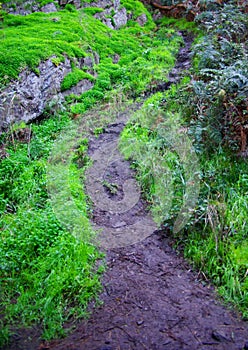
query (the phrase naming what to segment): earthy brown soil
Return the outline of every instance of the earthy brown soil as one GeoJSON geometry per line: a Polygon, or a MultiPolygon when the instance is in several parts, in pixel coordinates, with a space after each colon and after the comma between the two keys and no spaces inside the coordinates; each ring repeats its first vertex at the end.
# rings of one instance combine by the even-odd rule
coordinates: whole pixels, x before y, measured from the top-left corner
{"type": "Polygon", "coordinates": [[[152,350],[204,349],[225,350],[243,349],[248,338],[248,324],[241,321],[235,313],[228,310],[219,303],[211,286],[201,284],[182,257],[178,256],[170,246],[170,241],[163,231],[159,231],[142,242],[128,247],[115,249],[108,252],[107,256],[108,268],[103,280],[104,291],[101,297],[104,305],[94,310],[89,320],[81,323],[73,334],[63,340],[53,342],[42,349],[71,350],[139,350],[143,349],[152,350]]]}
{"type": "MultiPolygon", "coordinates": [[[[111,237],[106,245],[102,244],[106,249],[107,268],[103,278],[103,293],[99,296],[103,303],[100,307],[89,306],[92,312],[90,319],[79,322],[74,332],[64,339],[50,342],[39,342],[39,333],[30,333],[30,339],[27,338],[27,331],[14,337],[9,349],[14,350],[48,349],[65,350],[176,350],[184,349],[189,350],[199,349],[224,350],[237,350],[248,349],[248,324],[240,319],[237,313],[223,306],[216,295],[212,286],[199,280],[197,274],[191,270],[183,258],[172,249],[172,242],[168,232],[157,229],[149,216],[146,203],[138,196],[139,188],[132,182],[135,175],[129,164],[120,155],[115,145],[128,116],[124,113],[97,138],[92,137],[89,147],[89,154],[94,160],[94,166],[88,171],[87,190],[95,204],[92,219],[95,226],[103,228],[102,243],[106,234],[111,237]],[[133,234],[138,237],[134,244],[127,245],[132,241],[133,234]],[[99,183],[103,186],[99,196],[99,183]],[[132,202],[132,194],[138,198],[132,202]],[[107,154],[111,160],[106,163],[107,154]],[[143,223],[148,221],[147,228],[143,223]]],[[[188,57],[190,40],[186,40],[186,48],[181,49],[181,55],[176,66],[176,70],[187,67],[189,63],[188,57]]],[[[161,90],[179,79],[174,70],[169,77],[170,81],[161,90]]]]}

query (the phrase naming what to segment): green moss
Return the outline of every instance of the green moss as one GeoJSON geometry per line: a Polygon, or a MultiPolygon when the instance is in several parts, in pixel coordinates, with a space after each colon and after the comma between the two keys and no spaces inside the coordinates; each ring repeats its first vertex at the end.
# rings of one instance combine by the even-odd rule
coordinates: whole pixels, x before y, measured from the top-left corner
{"type": "Polygon", "coordinates": [[[93,16],[94,15],[97,13],[100,13],[104,11],[102,8],[96,7],[89,7],[84,9],[84,13],[88,14],[93,16]]]}
{"type": "Polygon", "coordinates": [[[69,89],[73,86],[77,85],[78,82],[84,79],[91,80],[89,81],[94,82],[95,80],[95,78],[90,74],[83,71],[79,69],[74,69],[74,70],[66,75],[61,84],[61,91],[64,91],[69,89]]]}
{"type": "Polygon", "coordinates": [[[145,13],[149,20],[151,18],[151,14],[145,9],[142,3],[134,0],[121,0],[121,5],[122,5],[126,8],[127,12],[132,13],[133,17],[133,19],[135,19],[139,16],[145,13]]]}
{"type": "MultiPolygon", "coordinates": [[[[108,90],[118,83],[125,86],[126,91],[142,92],[152,80],[165,79],[168,72],[175,62],[173,56],[177,51],[180,45],[179,36],[170,29],[171,36],[167,35],[164,25],[155,35],[150,30],[155,26],[151,18],[142,4],[137,1],[133,0],[126,3],[127,7],[132,8],[136,16],[146,12],[148,23],[143,28],[137,22],[132,22],[131,26],[124,27],[117,31],[113,31],[89,14],[92,10],[87,9],[70,13],[64,10],[53,14],[34,13],[26,17],[5,15],[5,23],[4,38],[2,42],[2,49],[0,53],[0,85],[5,86],[12,78],[17,78],[20,71],[26,67],[35,70],[41,60],[45,60],[52,56],[56,56],[55,64],[63,60],[65,55],[72,58],[85,56],[87,50],[98,52],[100,56],[100,63],[96,69],[99,73],[96,83],[96,90],[101,91],[108,90]],[[112,57],[116,54],[120,55],[120,60],[117,65],[112,63],[112,57]]],[[[62,90],[72,86],[85,77],[83,72],[75,71],[65,78],[62,84],[62,90]]]]}
{"type": "Polygon", "coordinates": [[[43,0],[38,3],[40,3],[40,7],[42,7],[50,3],[53,3],[55,1],[51,0],[43,0]]]}
{"type": "Polygon", "coordinates": [[[195,22],[190,22],[183,18],[181,19],[177,19],[170,17],[163,17],[157,21],[157,24],[162,25],[168,27],[170,26],[174,28],[173,29],[177,28],[180,30],[185,30],[198,34],[201,32],[199,28],[195,22]]]}

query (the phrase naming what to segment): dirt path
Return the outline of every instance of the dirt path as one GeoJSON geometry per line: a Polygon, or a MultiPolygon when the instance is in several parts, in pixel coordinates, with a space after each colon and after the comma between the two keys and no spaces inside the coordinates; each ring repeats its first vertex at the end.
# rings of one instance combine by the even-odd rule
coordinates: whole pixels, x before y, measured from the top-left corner
{"type": "MultiPolygon", "coordinates": [[[[218,300],[212,287],[200,282],[195,274],[185,262],[171,247],[171,241],[165,232],[157,229],[148,212],[146,203],[140,197],[138,186],[134,180],[134,172],[118,152],[117,144],[120,133],[128,119],[130,112],[118,115],[115,124],[110,125],[98,138],[91,138],[89,146],[89,154],[94,161],[93,166],[88,170],[86,188],[95,206],[92,217],[93,223],[96,229],[101,228],[103,232],[100,236],[101,245],[106,248],[107,262],[107,270],[103,278],[103,292],[100,297],[103,303],[101,307],[95,309],[91,306],[92,314],[89,319],[78,324],[76,330],[65,339],[37,344],[37,336],[31,344],[19,339],[9,349],[104,350],[174,350],[187,349],[237,350],[248,349],[248,324],[240,320],[238,315],[224,307],[218,300]]],[[[181,49],[177,64],[169,76],[169,82],[157,87],[148,93],[167,89],[169,85],[180,80],[180,70],[190,66],[189,54],[192,38],[186,36],[185,47],[181,49]]]]}
{"type": "MultiPolygon", "coordinates": [[[[88,170],[86,188],[94,204],[92,221],[96,229],[101,228],[103,232],[100,236],[101,245],[107,249],[107,270],[103,279],[104,291],[100,298],[103,302],[102,306],[93,310],[90,319],[79,324],[75,332],[64,340],[53,342],[46,348],[60,350],[133,350],[200,349],[229,349],[248,349],[248,324],[241,321],[235,313],[228,310],[218,301],[212,287],[201,283],[182,258],[170,247],[170,241],[165,232],[157,229],[147,211],[146,204],[139,196],[139,189],[134,180],[134,173],[127,162],[120,155],[117,148],[119,135],[128,118],[128,113],[123,113],[117,117],[116,123],[111,125],[97,138],[92,138],[89,147],[89,153],[95,164],[88,170]]],[[[177,64],[169,76],[169,82],[156,88],[154,91],[168,88],[170,84],[180,79],[179,71],[189,66],[189,52],[192,38],[186,36],[186,45],[181,50],[177,64]]]]}
{"type": "Polygon", "coordinates": [[[51,343],[48,349],[65,350],[136,350],[146,349],[150,350],[209,349],[217,350],[221,349],[230,350],[243,349],[248,338],[248,328],[246,323],[239,320],[237,316],[223,307],[217,300],[212,288],[201,284],[182,258],[176,255],[169,243],[164,232],[157,232],[142,242],[131,246],[112,250],[108,252],[108,268],[103,280],[104,292],[101,296],[104,305],[93,311],[91,318],[87,321],[82,322],[74,333],[64,340],[51,343]]]}

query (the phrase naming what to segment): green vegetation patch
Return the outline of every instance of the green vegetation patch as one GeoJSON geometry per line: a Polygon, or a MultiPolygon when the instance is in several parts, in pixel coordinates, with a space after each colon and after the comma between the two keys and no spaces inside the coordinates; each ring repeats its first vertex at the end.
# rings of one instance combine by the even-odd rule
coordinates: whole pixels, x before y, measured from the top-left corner
{"type": "MultiPolygon", "coordinates": [[[[69,117],[65,114],[58,117],[53,117],[38,125],[32,124],[32,140],[26,144],[16,141],[9,135],[5,141],[7,157],[1,161],[1,221],[0,261],[1,271],[1,311],[5,315],[1,320],[1,330],[0,337],[2,345],[7,341],[11,325],[26,327],[39,324],[43,330],[42,338],[49,339],[61,336],[65,334],[63,327],[64,322],[72,316],[77,317],[85,316],[87,304],[92,298],[96,298],[101,286],[99,279],[100,270],[94,267],[97,259],[101,258],[100,253],[91,245],[75,239],[57,220],[49,203],[46,187],[46,167],[47,159],[55,138],[69,123],[69,117]]],[[[79,177],[83,175],[83,171],[72,164],[70,171],[72,193],[79,202],[81,211],[85,213],[85,222],[84,229],[90,231],[90,226],[86,214],[88,206],[86,198],[83,194],[81,185],[77,185],[79,177]]],[[[24,130],[21,125],[19,130],[24,130]]]]}
{"type": "Polygon", "coordinates": [[[69,89],[73,86],[77,85],[77,83],[84,79],[91,80],[89,81],[94,82],[95,80],[95,79],[92,75],[85,72],[79,69],[74,69],[74,70],[66,75],[61,84],[61,91],[64,91],[69,89]]]}
{"type": "MultiPolygon", "coordinates": [[[[0,84],[2,88],[11,80],[17,78],[21,70],[27,68],[37,71],[38,63],[56,55],[56,65],[63,61],[65,55],[71,58],[80,58],[96,51],[100,56],[100,64],[95,68],[98,73],[94,95],[113,88],[113,86],[120,85],[124,86],[125,91],[134,91],[138,94],[146,89],[152,81],[165,80],[168,72],[175,62],[174,56],[181,44],[180,36],[171,27],[166,31],[167,23],[162,29],[155,33],[151,31],[155,26],[150,15],[141,3],[132,0],[130,7],[139,14],[146,13],[148,22],[142,27],[134,21],[130,22],[128,26],[116,31],[110,29],[88,13],[88,9],[72,12],[65,10],[50,14],[36,13],[23,17],[23,16],[4,15],[3,28],[1,32],[0,75],[0,84]],[[112,62],[115,55],[120,57],[118,64],[112,62]],[[139,77],[135,76],[139,71],[139,77]]],[[[62,84],[62,89],[66,89],[85,77],[83,72],[75,70],[65,78],[62,84]]]]}
{"type": "Polygon", "coordinates": [[[191,211],[191,217],[183,230],[175,235],[177,243],[183,247],[185,256],[202,274],[202,280],[214,282],[224,299],[234,304],[247,319],[248,299],[248,237],[247,228],[248,206],[248,174],[247,159],[237,154],[244,145],[244,140],[241,136],[242,126],[247,124],[247,49],[244,44],[247,39],[247,16],[232,6],[225,6],[220,10],[199,15],[203,28],[208,28],[208,33],[204,35],[201,31],[193,48],[194,56],[194,66],[179,85],[171,85],[170,89],[164,93],[159,93],[146,100],[141,110],[134,115],[122,133],[120,147],[125,156],[133,161],[137,170],[137,176],[147,197],[151,203],[155,220],[171,231],[182,206],[182,198],[185,192],[185,173],[180,159],[166,131],[169,127],[173,131],[171,126],[176,125],[179,133],[185,133],[191,138],[200,166],[200,180],[201,186],[198,202],[191,211]]]}

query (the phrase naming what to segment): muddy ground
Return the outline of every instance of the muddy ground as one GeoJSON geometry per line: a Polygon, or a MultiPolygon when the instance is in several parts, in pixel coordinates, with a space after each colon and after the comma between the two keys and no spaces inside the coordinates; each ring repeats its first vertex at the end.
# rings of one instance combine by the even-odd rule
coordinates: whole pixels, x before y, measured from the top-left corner
{"type": "MultiPolygon", "coordinates": [[[[128,118],[128,113],[118,115],[115,123],[108,126],[98,138],[91,137],[89,148],[89,154],[94,161],[92,168],[88,170],[86,185],[87,190],[94,204],[92,218],[94,226],[102,229],[101,244],[106,253],[107,269],[103,277],[103,293],[99,296],[103,304],[99,307],[90,306],[91,312],[89,319],[79,322],[76,328],[67,338],[50,342],[40,342],[39,332],[31,334],[29,340],[26,332],[17,334],[8,349],[95,350],[178,350],[182,349],[193,350],[197,349],[228,350],[237,350],[248,349],[248,324],[240,319],[239,315],[221,304],[211,285],[198,279],[197,273],[192,271],[181,255],[173,250],[169,232],[157,228],[149,214],[147,205],[140,195],[139,186],[134,182],[135,175],[128,162],[118,153],[117,144],[120,133],[128,118]]],[[[166,89],[172,83],[179,80],[179,71],[190,66],[189,53],[192,38],[186,37],[186,46],[182,48],[175,68],[170,74],[168,83],[157,88],[166,89]]]]}
{"type": "Polygon", "coordinates": [[[240,320],[238,315],[222,306],[217,299],[212,286],[201,283],[182,257],[178,256],[170,246],[170,241],[165,232],[159,231],[143,241],[132,246],[110,250],[107,255],[108,263],[108,268],[103,280],[104,290],[101,296],[103,303],[101,307],[94,310],[89,320],[81,323],[73,334],[63,340],[53,342],[42,349],[71,350],[162,350],[197,349],[230,350],[243,349],[248,339],[248,325],[240,320]]]}

